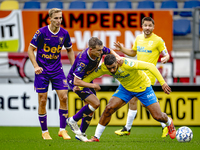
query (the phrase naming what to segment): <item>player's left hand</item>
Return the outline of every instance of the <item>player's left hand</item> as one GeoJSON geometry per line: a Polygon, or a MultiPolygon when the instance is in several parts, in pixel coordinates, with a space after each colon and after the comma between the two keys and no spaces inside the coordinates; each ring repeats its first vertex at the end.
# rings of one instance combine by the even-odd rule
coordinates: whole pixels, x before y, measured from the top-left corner
{"type": "Polygon", "coordinates": [[[161,63],[165,64],[168,60],[166,57],[162,57],[161,59],[161,63]]]}
{"type": "Polygon", "coordinates": [[[170,94],[171,90],[171,89],[168,85],[167,83],[164,83],[162,86],[163,91],[167,94],[170,94]]]}
{"type": "Polygon", "coordinates": [[[167,60],[168,61],[170,56],[168,55],[165,56],[161,58],[161,63],[165,64],[166,62],[167,64],[167,60]]]}

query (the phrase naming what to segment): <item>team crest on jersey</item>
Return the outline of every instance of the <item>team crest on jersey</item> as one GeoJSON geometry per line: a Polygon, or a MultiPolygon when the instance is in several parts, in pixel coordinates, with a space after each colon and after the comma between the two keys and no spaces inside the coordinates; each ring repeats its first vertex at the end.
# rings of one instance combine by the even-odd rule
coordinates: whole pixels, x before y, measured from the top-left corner
{"type": "Polygon", "coordinates": [[[148,46],[152,46],[153,45],[153,41],[149,41],[148,44],[148,46]]]}
{"type": "Polygon", "coordinates": [[[62,44],[63,42],[64,37],[59,37],[59,44],[62,44]]]}

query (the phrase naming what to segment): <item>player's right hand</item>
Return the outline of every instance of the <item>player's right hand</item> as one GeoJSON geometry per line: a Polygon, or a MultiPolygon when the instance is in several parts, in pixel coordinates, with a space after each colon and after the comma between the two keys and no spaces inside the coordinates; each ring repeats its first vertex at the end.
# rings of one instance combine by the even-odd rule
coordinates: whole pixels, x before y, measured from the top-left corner
{"type": "Polygon", "coordinates": [[[77,86],[76,85],[73,89],[73,92],[80,91],[80,88],[77,86]]]}
{"type": "Polygon", "coordinates": [[[94,84],[93,82],[93,89],[94,87],[95,91],[99,91],[101,88],[98,84],[94,84]]]}
{"type": "Polygon", "coordinates": [[[115,46],[117,50],[121,50],[123,48],[123,44],[118,41],[119,42],[114,42],[114,46],[115,46]]]}
{"type": "Polygon", "coordinates": [[[38,66],[39,67],[35,67],[35,74],[41,74],[43,70],[43,68],[38,66]]]}

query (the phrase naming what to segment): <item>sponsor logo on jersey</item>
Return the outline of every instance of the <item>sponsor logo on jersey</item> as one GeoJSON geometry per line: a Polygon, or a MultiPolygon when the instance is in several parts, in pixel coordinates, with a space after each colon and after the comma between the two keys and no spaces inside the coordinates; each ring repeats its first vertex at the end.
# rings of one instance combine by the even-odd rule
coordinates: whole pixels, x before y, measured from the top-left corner
{"type": "Polygon", "coordinates": [[[59,44],[58,47],[52,47],[48,46],[45,42],[43,49],[45,52],[57,53],[61,53],[60,52],[62,48],[59,44]]]}
{"type": "Polygon", "coordinates": [[[143,47],[137,46],[137,51],[140,52],[148,53],[152,53],[152,50],[146,50],[145,47],[143,47]]]}

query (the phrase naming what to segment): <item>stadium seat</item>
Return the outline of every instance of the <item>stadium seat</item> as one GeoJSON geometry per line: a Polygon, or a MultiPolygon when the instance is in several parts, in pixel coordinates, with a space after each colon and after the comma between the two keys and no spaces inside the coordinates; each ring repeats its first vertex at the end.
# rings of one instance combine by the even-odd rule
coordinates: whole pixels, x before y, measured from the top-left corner
{"type": "Polygon", "coordinates": [[[108,9],[109,7],[109,3],[107,1],[101,0],[103,1],[94,1],[92,5],[92,9],[108,9]]]}
{"type": "Polygon", "coordinates": [[[84,1],[80,1],[76,0],[78,1],[71,1],[69,5],[69,9],[86,9],[86,3],[84,1]]]}
{"type": "Polygon", "coordinates": [[[2,1],[0,6],[0,10],[12,10],[19,9],[19,5],[18,1],[12,0],[7,1],[9,0],[4,0],[6,1],[2,1]]]}
{"type": "MultiPolygon", "coordinates": [[[[162,1],[161,3],[161,7],[159,8],[164,9],[177,9],[178,7],[178,2],[175,0],[165,0],[167,1],[162,1]]],[[[179,13],[176,11],[174,11],[174,15],[177,15],[179,13]]]]}
{"type": "Polygon", "coordinates": [[[199,38],[200,36],[200,19],[199,21],[199,38]]]}
{"type": "Polygon", "coordinates": [[[174,20],[173,23],[173,35],[178,36],[183,36],[188,34],[191,33],[191,24],[189,19],[176,19],[178,20],[174,20]]]}
{"type": "Polygon", "coordinates": [[[138,4],[137,9],[154,9],[155,8],[154,1],[148,0],[142,0],[144,1],[139,1],[138,4]]]}
{"type": "Polygon", "coordinates": [[[123,1],[117,1],[115,4],[115,9],[132,9],[132,5],[131,1],[121,0],[123,1]]]}
{"type": "Polygon", "coordinates": [[[61,1],[51,1],[47,2],[46,10],[47,9],[56,8],[63,9],[63,2],[61,1]]]}
{"type": "MultiPolygon", "coordinates": [[[[185,9],[190,8],[190,9],[200,6],[200,1],[196,0],[188,0],[190,1],[185,1],[184,4],[183,8],[185,9]]],[[[186,11],[188,12],[180,12],[180,16],[185,17],[191,17],[192,16],[192,12],[190,11],[186,11]]]]}
{"type": "Polygon", "coordinates": [[[24,5],[23,9],[40,9],[41,7],[40,6],[40,2],[38,1],[26,1],[25,3],[24,1],[24,5]]]}

